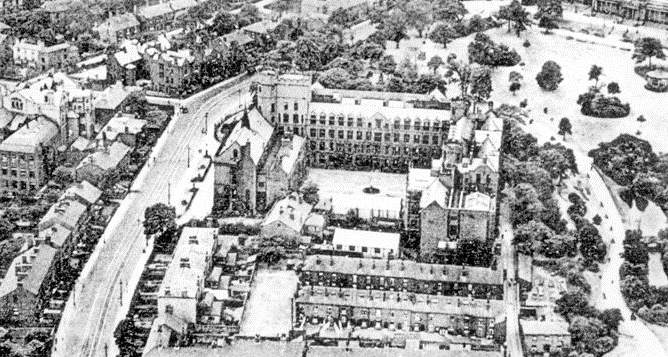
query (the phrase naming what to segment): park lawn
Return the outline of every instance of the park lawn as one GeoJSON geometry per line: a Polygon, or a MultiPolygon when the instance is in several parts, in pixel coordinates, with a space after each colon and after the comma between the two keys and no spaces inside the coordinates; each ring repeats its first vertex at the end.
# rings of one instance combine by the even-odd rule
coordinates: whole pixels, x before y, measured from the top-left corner
{"type": "MultiPolygon", "coordinates": [[[[635,64],[628,44],[610,38],[602,39],[594,36],[560,31],[545,36],[538,27],[532,27],[518,38],[503,27],[485,32],[495,41],[501,42],[516,50],[521,55],[524,66],[500,67],[493,70],[493,92],[491,98],[497,105],[504,103],[517,105],[523,99],[528,99],[528,109],[531,117],[544,129],[534,133],[529,125],[529,130],[543,142],[557,135],[557,125],[560,117],[568,117],[573,125],[573,135],[566,138],[584,153],[597,146],[599,142],[612,140],[622,133],[635,134],[640,129],[640,137],[649,141],[657,152],[668,152],[668,141],[664,140],[668,127],[665,121],[665,102],[668,98],[668,93],[657,93],[645,90],[645,80],[634,73],[633,69],[635,64]],[[631,112],[628,117],[619,119],[602,119],[583,116],[576,102],[579,95],[586,91],[595,81],[588,81],[588,72],[593,63],[603,67],[603,74],[599,83],[618,82],[622,91],[617,96],[624,102],[630,102],[631,112]],[[534,78],[546,60],[555,60],[561,67],[564,80],[555,92],[546,92],[539,88],[534,78]],[[522,87],[514,97],[509,90],[508,73],[515,70],[523,75],[522,87]],[[640,114],[648,120],[643,123],[635,121],[640,114]],[[531,45],[525,49],[522,44],[527,39],[531,45]],[[548,114],[543,113],[543,108],[548,108],[548,114]],[[578,39],[568,39],[572,35],[578,39]],[[622,50],[613,46],[627,48],[622,50]]],[[[398,50],[392,43],[388,44],[386,52],[394,56],[398,63],[406,57],[416,61],[418,48],[426,54],[425,61],[417,61],[419,73],[427,73],[431,70],[425,64],[432,56],[438,55],[445,59],[452,53],[461,59],[468,59],[467,47],[474,35],[455,40],[445,48],[426,39],[413,38],[402,41],[398,50]]],[[[448,97],[457,97],[456,86],[451,86],[448,97]]],[[[438,73],[445,73],[443,68],[438,73]]]]}

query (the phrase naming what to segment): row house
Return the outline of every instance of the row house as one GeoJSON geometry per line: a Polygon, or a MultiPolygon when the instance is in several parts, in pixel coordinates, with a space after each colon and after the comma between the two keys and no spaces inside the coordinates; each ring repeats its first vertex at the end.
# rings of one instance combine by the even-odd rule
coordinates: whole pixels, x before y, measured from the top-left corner
{"type": "Polygon", "coordinates": [[[426,293],[434,295],[469,297],[480,299],[502,300],[503,296],[503,272],[491,268],[430,264],[399,260],[378,260],[370,258],[355,258],[336,256],[311,255],[307,257],[301,270],[300,279],[303,285],[323,286],[391,291],[401,291],[413,293],[426,293]]]}
{"type": "Polygon", "coordinates": [[[162,51],[156,48],[150,48],[145,51],[145,64],[150,76],[153,90],[172,95],[180,95],[192,85],[195,85],[198,78],[199,65],[199,61],[189,49],[174,51],[170,50],[162,51]]]}
{"type": "Polygon", "coordinates": [[[343,288],[313,287],[302,287],[295,299],[297,321],[318,324],[325,322],[333,322],[345,327],[351,326],[385,328],[392,330],[440,332],[455,335],[492,339],[498,323],[505,318],[505,302],[497,300],[485,300],[440,296],[417,293],[378,291],[371,291],[343,288]]]}
{"type": "Polygon", "coordinates": [[[142,7],[135,12],[141,25],[141,31],[146,32],[150,32],[169,31],[177,26],[176,18],[186,13],[188,9],[198,5],[198,0],[173,0],[175,1],[164,2],[160,1],[159,3],[142,7]]]}

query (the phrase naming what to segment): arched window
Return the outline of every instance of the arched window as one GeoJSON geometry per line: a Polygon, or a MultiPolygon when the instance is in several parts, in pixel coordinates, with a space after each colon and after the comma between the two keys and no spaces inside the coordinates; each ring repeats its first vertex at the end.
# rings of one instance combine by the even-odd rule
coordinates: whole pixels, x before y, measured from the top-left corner
{"type": "Polygon", "coordinates": [[[232,153],[233,159],[237,159],[238,157],[239,152],[238,151],[237,149],[234,149],[232,153]]]}

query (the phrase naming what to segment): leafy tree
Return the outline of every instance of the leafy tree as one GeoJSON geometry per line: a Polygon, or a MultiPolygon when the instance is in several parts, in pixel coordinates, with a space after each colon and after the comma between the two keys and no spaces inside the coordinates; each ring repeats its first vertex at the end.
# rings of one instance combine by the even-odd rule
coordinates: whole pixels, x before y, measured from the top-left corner
{"type": "Polygon", "coordinates": [[[564,141],[565,139],[566,134],[572,135],[572,126],[568,118],[564,117],[560,120],[558,127],[559,127],[559,129],[558,134],[563,136],[564,141]]]}
{"type": "Polygon", "coordinates": [[[592,65],[588,73],[589,79],[590,80],[595,80],[596,82],[596,86],[598,85],[599,77],[602,75],[603,71],[602,67],[596,65],[592,65]]]}
{"type": "Polygon", "coordinates": [[[483,66],[475,68],[471,75],[471,84],[470,91],[471,95],[475,98],[476,102],[480,102],[485,101],[489,99],[492,91],[492,87],[491,72],[488,67],[483,66]]]}
{"type": "Polygon", "coordinates": [[[424,0],[413,0],[407,4],[405,8],[406,18],[408,25],[414,27],[418,31],[419,37],[422,37],[423,32],[426,27],[431,24],[433,20],[432,15],[432,10],[431,5],[428,1],[424,0]]]}
{"type": "Polygon", "coordinates": [[[579,231],[579,235],[580,251],[585,258],[597,261],[602,261],[606,254],[607,247],[603,241],[597,228],[591,223],[587,222],[579,231]]]}
{"type": "Polygon", "coordinates": [[[321,57],[323,53],[319,45],[316,41],[316,39],[310,36],[305,36],[296,41],[295,45],[294,62],[298,69],[304,71],[315,70],[319,70],[323,62],[321,57]]]}
{"type": "Polygon", "coordinates": [[[348,25],[352,20],[350,12],[342,7],[337,9],[332,12],[328,19],[328,23],[331,24],[340,26],[344,27],[348,25]]]}
{"type": "Polygon", "coordinates": [[[521,58],[515,50],[510,50],[506,45],[493,42],[490,37],[483,33],[477,33],[473,41],[468,45],[469,61],[490,66],[514,66],[520,62],[521,58]]]}
{"type": "Polygon", "coordinates": [[[386,38],[396,42],[396,48],[399,48],[399,42],[403,39],[407,37],[407,29],[408,21],[406,13],[396,8],[385,21],[382,26],[383,32],[386,38]]]}
{"type": "Polygon", "coordinates": [[[161,234],[166,232],[176,230],[176,212],[174,207],[162,203],[158,203],[145,209],[143,227],[144,225],[144,234],[148,236],[156,234],[161,234]]]}
{"type": "Polygon", "coordinates": [[[521,183],[513,188],[510,202],[511,212],[511,220],[515,226],[527,223],[533,220],[537,220],[543,209],[543,205],[539,198],[535,188],[531,185],[526,183],[521,183]]]}
{"type": "Polygon", "coordinates": [[[253,23],[259,21],[261,17],[260,18],[260,13],[258,8],[254,5],[250,3],[246,3],[240,8],[239,13],[239,17],[247,19],[249,22],[253,23]]]}
{"type": "Polygon", "coordinates": [[[589,318],[582,316],[578,316],[573,318],[569,327],[569,331],[571,334],[571,339],[572,345],[576,347],[576,350],[593,352],[594,347],[598,339],[605,333],[606,329],[603,323],[596,318],[589,318]]]}
{"type": "Polygon", "coordinates": [[[632,57],[638,63],[643,62],[648,59],[650,68],[654,68],[651,61],[653,57],[660,59],[664,59],[667,57],[663,51],[663,46],[660,40],[656,38],[648,37],[644,37],[637,40],[634,44],[634,53],[632,57]]]}
{"type": "Polygon", "coordinates": [[[447,44],[451,42],[453,38],[457,38],[458,34],[454,31],[452,27],[446,24],[438,24],[432,31],[429,35],[429,39],[436,43],[442,44],[444,48],[447,48],[447,44]]]}
{"type": "Polygon", "coordinates": [[[278,0],[273,3],[273,9],[278,12],[281,17],[283,13],[288,11],[293,8],[292,0],[278,0]]]}
{"type": "Polygon", "coordinates": [[[351,75],[345,70],[340,68],[333,68],[324,72],[318,77],[318,81],[326,88],[338,88],[336,89],[344,88],[346,83],[352,79],[351,75]]]}
{"type": "Polygon", "coordinates": [[[396,63],[393,56],[389,55],[385,55],[379,60],[378,64],[378,68],[381,72],[386,73],[394,73],[396,69],[396,63]]]}
{"type": "Polygon", "coordinates": [[[409,83],[414,82],[417,78],[418,73],[417,72],[417,65],[411,61],[407,55],[398,65],[396,69],[396,73],[400,75],[404,81],[409,83]]]}
{"type": "Polygon", "coordinates": [[[524,79],[522,75],[519,72],[515,71],[511,71],[509,74],[509,82],[513,83],[514,82],[520,82],[524,79]]]}
{"type": "Polygon", "coordinates": [[[361,42],[360,44],[354,47],[351,51],[355,58],[367,60],[374,62],[379,60],[384,54],[384,49],[381,45],[374,43],[365,42],[361,42]]]}
{"type": "Polygon", "coordinates": [[[300,192],[303,197],[304,201],[312,205],[314,205],[319,202],[319,188],[317,184],[311,181],[308,181],[301,187],[300,192]]]}
{"type": "Polygon", "coordinates": [[[638,174],[648,172],[652,166],[658,162],[658,157],[653,151],[650,143],[634,136],[627,134],[622,134],[610,142],[599,143],[599,147],[590,151],[588,155],[594,159],[594,164],[600,168],[607,175],[611,177],[614,181],[623,186],[630,185],[638,174]]]}
{"type": "Polygon", "coordinates": [[[461,22],[464,18],[468,11],[461,1],[457,0],[436,0],[434,4],[433,15],[434,19],[437,20],[447,22],[461,22]]]}
{"type": "Polygon", "coordinates": [[[595,225],[599,225],[600,226],[602,222],[602,219],[600,215],[596,214],[592,219],[592,223],[595,225]]]}
{"type": "Polygon", "coordinates": [[[545,15],[541,17],[539,21],[538,26],[545,29],[545,34],[550,34],[551,30],[559,28],[559,27],[554,17],[547,15],[545,15]]]}
{"type": "Polygon", "coordinates": [[[548,239],[552,239],[554,234],[551,229],[541,222],[532,220],[527,223],[517,226],[514,233],[514,238],[513,242],[517,247],[518,252],[529,255],[533,255],[536,252],[540,252],[542,243],[548,239]]]}
{"type": "Polygon", "coordinates": [[[554,20],[561,19],[563,15],[563,8],[560,0],[537,0],[537,12],[534,18],[540,18],[549,17],[554,20]]]}
{"type": "Polygon", "coordinates": [[[549,91],[553,91],[557,89],[559,84],[564,80],[561,73],[561,68],[556,62],[552,61],[546,61],[543,65],[541,70],[536,77],[537,82],[540,87],[545,90],[549,91]]]}
{"type": "Polygon", "coordinates": [[[228,12],[224,11],[220,11],[214,19],[212,27],[218,35],[222,35],[227,34],[233,31],[237,26],[237,22],[234,16],[228,12]]]}
{"type": "Polygon", "coordinates": [[[620,324],[624,319],[619,308],[612,308],[610,309],[606,309],[602,311],[598,314],[598,318],[604,323],[609,330],[614,331],[618,330],[620,324]]]}
{"type": "Polygon", "coordinates": [[[568,291],[555,301],[556,306],[554,311],[564,316],[567,320],[572,321],[574,317],[585,317],[594,315],[595,309],[589,305],[587,298],[581,291],[568,291]]]}
{"type": "Polygon", "coordinates": [[[509,87],[509,91],[511,91],[514,97],[516,95],[516,91],[517,91],[521,88],[521,84],[518,82],[512,82],[509,87]]]}
{"type": "Polygon", "coordinates": [[[15,228],[14,224],[10,221],[7,219],[3,217],[4,218],[0,218],[0,242],[4,241],[12,237],[12,234],[15,228]]]}
{"type": "Polygon", "coordinates": [[[441,57],[437,55],[435,55],[428,61],[427,66],[432,69],[435,75],[438,69],[438,68],[445,64],[445,63],[441,57]]]}
{"type": "Polygon", "coordinates": [[[621,92],[620,89],[619,84],[616,82],[610,82],[609,84],[608,82],[607,89],[609,94],[617,94],[621,92]]]}
{"type": "Polygon", "coordinates": [[[529,12],[527,12],[518,0],[514,0],[507,6],[502,6],[499,11],[499,16],[500,18],[508,21],[508,29],[510,32],[511,25],[512,23],[516,34],[518,38],[521,32],[526,30],[526,28],[532,24],[532,23],[529,17],[529,12]]]}
{"type": "Polygon", "coordinates": [[[589,88],[588,92],[582,94],[578,97],[577,104],[581,104],[581,113],[590,116],[604,118],[621,118],[630,114],[630,105],[627,103],[622,103],[620,99],[614,96],[608,97],[604,96],[597,87],[593,86],[589,88]]]}
{"type": "Polygon", "coordinates": [[[492,22],[488,19],[484,19],[479,15],[475,14],[468,20],[468,24],[466,29],[466,33],[475,33],[484,31],[494,26],[492,22]]]}

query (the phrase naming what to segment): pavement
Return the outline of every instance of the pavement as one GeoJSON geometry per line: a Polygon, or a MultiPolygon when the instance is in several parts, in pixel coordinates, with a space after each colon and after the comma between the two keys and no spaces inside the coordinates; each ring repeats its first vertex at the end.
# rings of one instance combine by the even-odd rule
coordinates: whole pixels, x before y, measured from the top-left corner
{"type": "Polygon", "coordinates": [[[75,291],[68,300],[54,342],[53,357],[102,357],[115,356],[118,352],[113,335],[117,323],[125,316],[139,276],[148,257],[147,241],[143,233],[142,218],[146,207],[159,202],[166,203],[169,189],[172,183],[181,181],[186,172],[188,147],[197,148],[204,142],[202,130],[206,122],[209,126],[208,133],[213,133],[214,116],[237,110],[242,96],[233,94],[248,92],[250,81],[246,80],[228,89],[214,88],[211,92],[217,95],[202,95],[182,102],[189,110],[189,114],[177,114],[173,119],[154,149],[153,157],[140,173],[134,183],[133,192],[127,196],[114,216],[76,284],[75,291]],[[205,120],[205,113],[211,113],[209,120],[205,120]]]}

